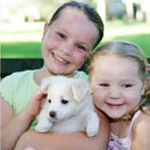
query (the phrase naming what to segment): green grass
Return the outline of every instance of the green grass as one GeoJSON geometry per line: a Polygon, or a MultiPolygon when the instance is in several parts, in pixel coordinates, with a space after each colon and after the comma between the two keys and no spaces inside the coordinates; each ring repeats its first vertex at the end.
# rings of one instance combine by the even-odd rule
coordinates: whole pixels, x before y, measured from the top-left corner
{"type": "Polygon", "coordinates": [[[27,23],[23,24],[2,24],[1,49],[1,54],[2,58],[40,58],[42,57],[41,50],[41,45],[44,23],[27,23]]]}
{"type": "Polygon", "coordinates": [[[1,46],[2,50],[1,52],[2,58],[41,58],[41,43],[39,42],[8,42],[8,43],[6,42],[4,43],[2,43],[1,46]]]}
{"type": "Polygon", "coordinates": [[[105,32],[104,37],[102,41],[99,45],[101,45],[107,42],[114,40],[128,40],[134,43],[139,45],[143,50],[145,52],[146,56],[150,58],[150,25],[142,22],[129,23],[121,21],[117,21],[115,22],[108,22],[105,26],[105,32]]]}
{"type": "MultiPolygon", "coordinates": [[[[1,27],[2,31],[0,32],[2,33],[1,38],[1,57],[4,58],[38,58],[42,57],[41,50],[41,41],[43,33],[44,23],[26,23],[24,24],[2,24],[1,27]]],[[[120,40],[123,39],[128,40],[137,44],[145,51],[146,55],[150,58],[150,25],[143,22],[139,22],[129,23],[121,21],[115,21],[111,22],[107,22],[105,25],[105,32],[104,37],[101,43],[99,44],[101,45],[109,41],[120,39],[120,40]]]]}

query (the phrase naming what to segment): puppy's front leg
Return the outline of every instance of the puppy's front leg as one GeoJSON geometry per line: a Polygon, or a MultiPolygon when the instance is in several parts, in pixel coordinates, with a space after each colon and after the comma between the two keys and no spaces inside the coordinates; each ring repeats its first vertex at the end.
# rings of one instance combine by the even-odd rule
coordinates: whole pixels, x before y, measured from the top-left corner
{"type": "Polygon", "coordinates": [[[31,147],[27,147],[23,150],[38,150],[36,149],[31,147]]]}
{"type": "Polygon", "coordinates": [[[89,137],[91,137],[97,135],[99,130],[100,120],[97,114],[95,113],[97,112],[89,112],[91,113],[87,114],[86,119],[86,132],[89,137]]]}
{"type": "Polygon", "coordinates": [[[41,111],[37,118],[37,126],[36,124],[35,130],[39,132],[46,132],[50,131],[51,126],[52,128],[52,123],[48,118],[45,111],[41,111]]]}
{"type": "Polygon", "coordinates": [[[44,121],[44,122],[41,121],[36,125],[35,130],[39,132],[46,132],[50,131],[50,129],[52,125],[52,123],[48,121],[44,121]]]}

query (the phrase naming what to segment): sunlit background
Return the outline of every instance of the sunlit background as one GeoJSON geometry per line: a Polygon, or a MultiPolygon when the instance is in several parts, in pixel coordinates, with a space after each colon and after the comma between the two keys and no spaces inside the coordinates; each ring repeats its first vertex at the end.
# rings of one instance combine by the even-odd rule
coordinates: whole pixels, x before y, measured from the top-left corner
{"type": "MultiPolygon", "coordinates": [[[[50,18],[59,5],[69,0],[1,0],[1,58],[42,58],[41,51],[41,39],[42,39],[44,23],[49,21],[50,18]]],[[[108,41],[112,40],[121,39],[125,39],[135,43],[139,45],[145,52],[148,58],[150,58],[150,10],[149,8],[150,4],[150,0],[79,0],[89,3],[95,7],[101,16],[105,24],[105,32],[104,37],[100,45],[108,41]]]]}

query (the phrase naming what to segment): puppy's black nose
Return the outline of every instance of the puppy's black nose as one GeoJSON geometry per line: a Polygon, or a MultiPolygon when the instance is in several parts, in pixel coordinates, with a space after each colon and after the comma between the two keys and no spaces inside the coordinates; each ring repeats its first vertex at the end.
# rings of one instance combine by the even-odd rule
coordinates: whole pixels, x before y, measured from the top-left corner
{"type": "Polygon", "coordinates": [[[49,115],[51,116],[49,117],[55,118],[56,116],[56,112],[54,111],[50,111],[49,115]]]}

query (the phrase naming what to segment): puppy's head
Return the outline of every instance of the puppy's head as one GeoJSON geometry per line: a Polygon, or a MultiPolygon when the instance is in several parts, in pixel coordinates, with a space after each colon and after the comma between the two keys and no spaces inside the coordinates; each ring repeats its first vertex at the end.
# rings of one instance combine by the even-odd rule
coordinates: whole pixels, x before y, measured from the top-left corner
{"type": "Polygon", "coordinates": [[[72,78],[68,78],[63,76],[54,76],[56,77],[51,77],[44,79],[41,86],[41,90],[48,95],[47,96],[47,97],[44,109],[47,109],[47,116],[52,120],[57,121],[62,120],[71,116],[74,115],[76,108],[81,102],[89,91],[89,85],[81,80],[72,78]]]}

